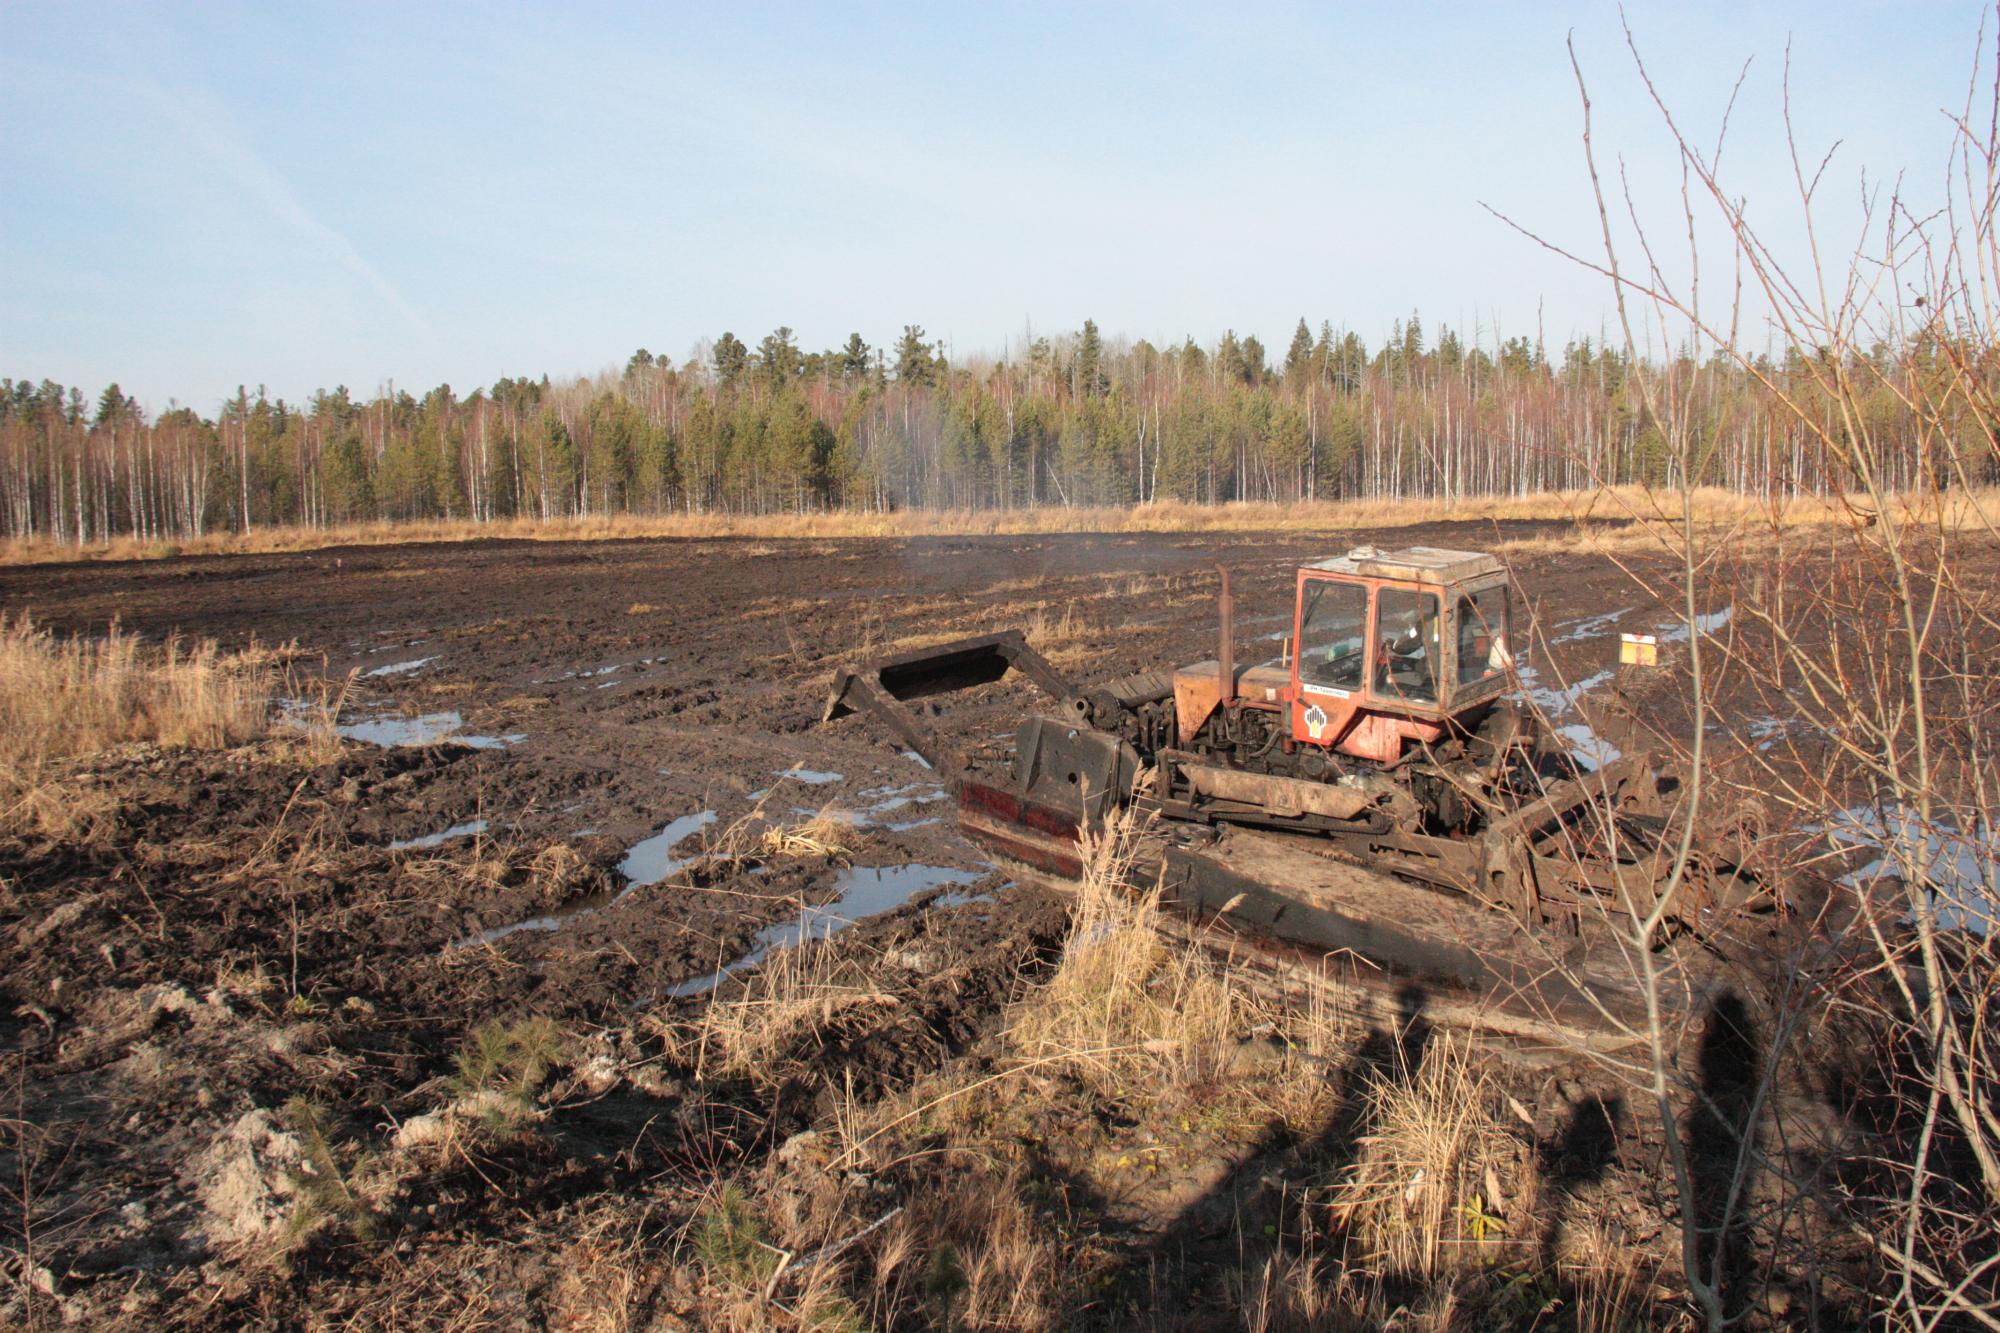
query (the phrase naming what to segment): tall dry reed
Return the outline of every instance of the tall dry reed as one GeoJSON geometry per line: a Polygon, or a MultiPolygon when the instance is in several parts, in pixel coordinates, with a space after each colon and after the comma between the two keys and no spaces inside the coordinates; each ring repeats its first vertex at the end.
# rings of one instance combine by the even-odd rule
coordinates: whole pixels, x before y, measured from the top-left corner
{"type": "Polygon", "coordinates": [[[154,649],[114,624],[103,637],[59,637],[25,617],[0,616],[0,833],[36,832],[53,837],[73,836],[99,820],[104,812],[89,798],[87,785],[57,780],[61,762],[128,742],[147,741],[168,747],[217,747],[240,743],[261,734],[268,724],[274,655],[254,649],[226,656],[213,641],[185,642],[174,638],[154,649]]]}

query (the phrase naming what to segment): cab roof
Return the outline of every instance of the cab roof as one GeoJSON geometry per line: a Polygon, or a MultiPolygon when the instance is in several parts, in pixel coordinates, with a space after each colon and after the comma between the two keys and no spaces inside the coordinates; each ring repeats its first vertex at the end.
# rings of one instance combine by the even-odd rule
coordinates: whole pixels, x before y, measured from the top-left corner
{"type": "Polygon", "coordinates": [[[1444,585],[1492,574],[1504,573],[1505,567],[1497,557],[1488,554],[1421,546],[1414,546],[1388,552],[1362,545],[1343,555],[1307,565],[1309,569],[1352,576],[1395,579],[1444,585]]]}

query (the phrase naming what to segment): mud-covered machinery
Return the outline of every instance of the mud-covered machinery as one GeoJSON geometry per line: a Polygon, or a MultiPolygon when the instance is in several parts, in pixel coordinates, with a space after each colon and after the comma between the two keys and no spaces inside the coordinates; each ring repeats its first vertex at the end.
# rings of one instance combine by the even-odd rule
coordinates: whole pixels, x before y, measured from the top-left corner
{"type": "MultiPolygon", "coordinates": [[[[1297,570],[1289,632],[1270,661],[1239,666],[1228,572],[1222,574],[1217,658],[1075,688],[1012,630],[842,669],[826,705],[826,721],[857,711],[874,715],[941,772],[958,796],[965,831],[1005,856],[1060,875],[1078,872],[1077,831],[1115,808],[1136,803],[1195,843],[1204,827],[1243,826],[1302,834],[1368,868],[1474,900],[1531,927],[1577,931],[1586,919],[1651,914],[1666,892],[1669,924],[1699,934],[1717,919],[1769,904],[1728,839],[1698,842],[1686,858],[1667,791],[1644,755],[1625,756],[1592,769],[1550,742],[1517,698],[1515,599],[1505,567],[1491,555],[1418,547],[1387,553],[1366,547],[1297,570]],[[944,746],[927,721],[932,696],[999,681],[1012,669],[1027,677],[1053,705],[1021,723],[1008,757],[944,746]]],[[[1286,904],[1280,895],[1266,925],[1279,936],[1286,904]]]]}

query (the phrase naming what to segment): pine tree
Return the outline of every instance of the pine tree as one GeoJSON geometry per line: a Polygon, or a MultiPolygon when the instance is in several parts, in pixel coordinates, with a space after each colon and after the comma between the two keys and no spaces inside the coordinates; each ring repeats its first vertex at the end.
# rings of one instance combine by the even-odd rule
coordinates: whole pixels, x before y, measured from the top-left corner
{"type": "Polygon", "coordinates": [[[1259,339],[1254,336],[1248,336],[1242,341],[1243,378],[1246,383],[1254,386],[1262,384],[1268,373],[1266,350],[1259,339]]]}
{"type": "Polygon", "coordinates": [[[726,331],[716,341],[713,347],[712,354],[718,381],[723,388],[733,387],[748,366],[749,355],[747,347],[730,332],[726,331]]]}
{"type": "Polygon", "coordinates": [[[839,357],[840,374],[843,381],[851,383],[859,380],[867,375],[870,364],[870,349],[858,332],[852,332],[839,357]]]}
{"type": "Polygon", "coordinates": [[[756,358],[758,368],[767,387],[775,392],[792,383],[800,377],[803,362],[792,329],[787,326],[781,326],[762,340],[756,358]]]}
{"type": "Polygon", "coordinates": [[[1217,348],[1215,358],[1216,369],[1225,387],[1242,382],[1246,377],[1246,368],[1242,347],[1232,329],[1228,329],[1217,348]]]}
{"type": "Polygon", "coordinates": [[[920,325],[905,325],[896,349],[895,377],[898,383],[928,385],[935,384],[936,366],[932,346],[924,341],[924,331],[920,325]]]}

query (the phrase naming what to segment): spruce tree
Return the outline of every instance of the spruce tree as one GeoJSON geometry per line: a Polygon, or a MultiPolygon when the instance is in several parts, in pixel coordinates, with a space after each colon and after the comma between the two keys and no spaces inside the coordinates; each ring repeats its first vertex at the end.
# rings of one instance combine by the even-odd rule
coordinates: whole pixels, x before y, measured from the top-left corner
{"type": "Polygon", "coordinates": [[[1073,393],[1080,397],[1093,398],[1101,395],[1106,386],[1102,368],[1102,345],[1099,331],[1093,320],[1087,318],[1083,324],[1074,369],[1073,393]]]}
{"type": "Polygon", "coordinates": [[[1295,386],[1307,378],[1314,356],[1313,340],[1305,319],[1301,316],[1285,358],[1284,367],[1286,381],[1295,386]]]}

